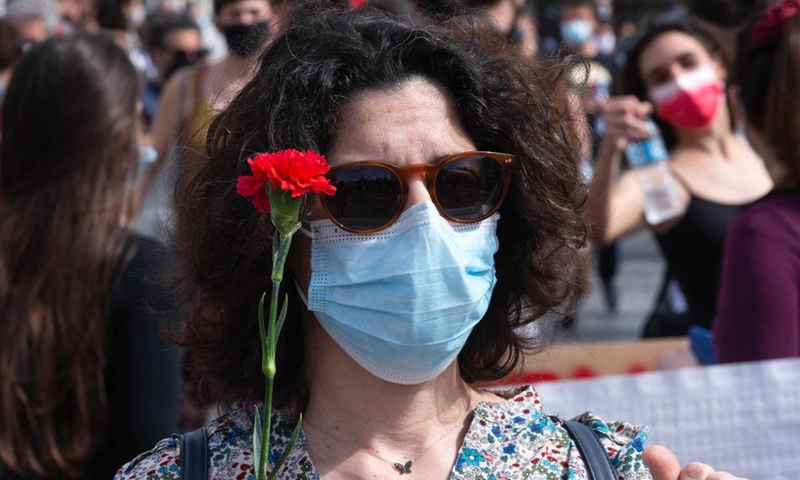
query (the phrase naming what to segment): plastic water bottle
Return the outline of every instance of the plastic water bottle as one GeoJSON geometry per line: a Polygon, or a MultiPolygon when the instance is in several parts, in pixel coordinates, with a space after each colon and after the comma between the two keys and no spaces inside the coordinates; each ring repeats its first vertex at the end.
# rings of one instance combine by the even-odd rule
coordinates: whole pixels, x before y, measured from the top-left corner
{"type": "Polygon", "coordinates": [[[642,187],[645,196],[644,211],[646,221],[652,225],[657,225],[681,215],[685,212],[685,205],[682,199],[676,182],[667,165],[668,155],[663,139],[658,128],[653,121],[648,119],[645,123],[650,137],[640,141],[629,143],[626,152],[629,164],[636,172],[642,187]]]}

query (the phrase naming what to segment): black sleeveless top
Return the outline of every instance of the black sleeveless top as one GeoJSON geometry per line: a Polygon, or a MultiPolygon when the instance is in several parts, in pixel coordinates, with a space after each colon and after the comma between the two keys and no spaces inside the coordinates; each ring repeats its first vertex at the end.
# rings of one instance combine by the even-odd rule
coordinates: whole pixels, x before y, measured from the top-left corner
{"type": "Polygon", "coordinates": [[[666,260],[670,274],[677,281],[687,300],[691,324],[710,328],[715,314],[718,288],[720,281],[726,233],[730,224],[735,216],[745,204],[739,205],[722,204],[706,200],[696,196],[690,192],[690,201],[684,216],[676,226],[667,232],[655,237],[666,260]]]}

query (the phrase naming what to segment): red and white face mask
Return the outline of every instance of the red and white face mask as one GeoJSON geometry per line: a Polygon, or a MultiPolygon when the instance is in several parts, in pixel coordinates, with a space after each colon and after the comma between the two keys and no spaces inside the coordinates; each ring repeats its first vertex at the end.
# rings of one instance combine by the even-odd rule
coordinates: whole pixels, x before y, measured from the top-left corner
{"type": "Polygon", "coordinates": [[[702,129],[708,127],[718,112],[721,101],[724,97],[724,86],[717,74],[715,62],[709,63],[690,72],[682,74],[666,84],[657,87],[650,90],[649,95],[656,108],[657,115],[665,122],[687,129],[702,129]]]}

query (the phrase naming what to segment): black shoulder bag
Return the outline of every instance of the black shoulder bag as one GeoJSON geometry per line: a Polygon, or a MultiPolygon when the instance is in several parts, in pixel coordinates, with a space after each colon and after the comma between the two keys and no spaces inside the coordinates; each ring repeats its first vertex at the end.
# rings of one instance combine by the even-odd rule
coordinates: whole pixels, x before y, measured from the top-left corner
{"type": "Polygon", "coordinates": [[[586,468],[589,480],[617,480],[617,476],[611,464],[608,456],[603,445],[589,427],[582,423],[573,421],[563,421],[563,425],[574,442],[584,461],[586,468]]]}
{"type": "Polygon", "coordinates": [[[180,435],[181,447],[181,455],[180,478],[183,480],[208,480],[208,457],[207,434],[205,427],[180,435]]]}

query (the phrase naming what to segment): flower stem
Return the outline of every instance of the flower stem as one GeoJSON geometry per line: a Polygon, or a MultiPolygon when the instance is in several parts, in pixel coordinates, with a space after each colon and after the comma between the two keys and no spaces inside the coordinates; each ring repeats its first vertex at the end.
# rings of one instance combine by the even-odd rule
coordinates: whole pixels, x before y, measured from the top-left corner
{"type": "MultiPolygon", "coordinates": [[[[266,480],[266,470],[269,452],[269,439],[271,427],[272,405],[274,382],[276,371],[276,355],[277,343],[280,333],[277,329],[278,305],[280,290],[280,284],[282,280],[285,265],[292,239],[292,235],[285,236],[276,231],[273,241],[272,284],[269,321],[265,345],[262,339],[262,369],[266,378],[266,383],[264,405],[264,413],[262,420],[260,457],[258,461],[257,480],[266,480]]],[[[273,471],[269,478],[273,478],[277,472],[273,471]]]]}
{"type": "MultiPolygon", "coordinates": [[[[267,383],[265,392],[264,411],[262,432],[261,448],[260,453],[258,475],[258,480],[266,480],[266,474],[267,460],[270,450],[269,440],[271,424],[272,398],[274,381],[274,376],[267,376],[267,383]]],[[[269,478],[274,477],[275,472],[273,471],[269,478]]]]}

